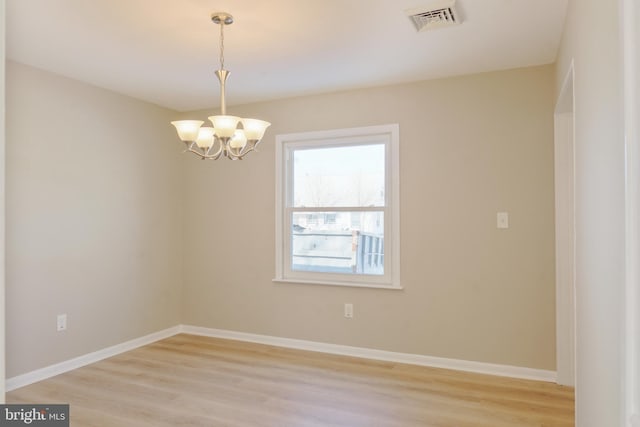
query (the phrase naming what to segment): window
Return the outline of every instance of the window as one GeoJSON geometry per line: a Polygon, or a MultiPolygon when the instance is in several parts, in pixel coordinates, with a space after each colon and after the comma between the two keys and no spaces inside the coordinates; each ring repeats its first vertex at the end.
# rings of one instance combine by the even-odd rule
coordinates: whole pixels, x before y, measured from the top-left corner
{"type": "Polygon", "coordinates": [[[338,285],[399,288],[399,211],[398,124],[368,127],[281,135],[276,136],[276,281],[338,285]]]}

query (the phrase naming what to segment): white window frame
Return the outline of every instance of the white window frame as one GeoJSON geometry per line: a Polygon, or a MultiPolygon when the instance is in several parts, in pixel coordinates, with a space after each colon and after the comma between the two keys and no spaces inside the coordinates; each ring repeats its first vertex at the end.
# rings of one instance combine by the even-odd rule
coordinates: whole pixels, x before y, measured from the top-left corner
{"type": "MultiPolygon", "coordinates": [[[[276,135],[276,210],[275,245],[276,274],[273,281],[277,282],[381,288],[388,289],[402,289],[400,281],[400,212],[399,189],[399,124],[394,124],[385,125],[276,135]],[[293,208],[291,201],[292,178],[288,176],[289,168],[288,160],[292,149],[304,147],[315,147],[345,146],[369,143],[385,143],[385,206],[379,208],[384,214],[385,242],[384,275],[350,274],[292,271],[290,267],[290,213],[293,208]]],[[[358,210],[350,207],[342,210],[354,211],[358,210]]],[[[325,208],[308,208],[317,211],[325,208]]],[[[339,212],[342,208],[330,208],[339,212]]]]}

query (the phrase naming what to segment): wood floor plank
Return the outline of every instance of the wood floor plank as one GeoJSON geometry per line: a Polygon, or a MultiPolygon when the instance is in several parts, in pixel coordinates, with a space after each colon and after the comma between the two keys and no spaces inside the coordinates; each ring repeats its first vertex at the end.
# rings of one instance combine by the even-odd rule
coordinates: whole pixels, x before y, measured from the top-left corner
{"type": "Polygon", "coordinates": [[[296,427],[346,426],[353,427],[407,427],[416,426],[439,427],[569,427],[574,425],[574,393],[573,388],[542,382],[499,377],[288,349],[258,344],[181,334],[7,393],[7,403],[69,403],[71,413],[71,425],[75,427],[161,427],[165,426],[296,427]]]}

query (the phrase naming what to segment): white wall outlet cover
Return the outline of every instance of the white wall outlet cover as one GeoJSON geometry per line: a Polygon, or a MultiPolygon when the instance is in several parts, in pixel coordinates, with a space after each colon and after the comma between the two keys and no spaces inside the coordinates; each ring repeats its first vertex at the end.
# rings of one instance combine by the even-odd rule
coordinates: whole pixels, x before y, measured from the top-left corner
{"type": "Polygon", "coordinates": [[[508,229],[509,227],[509,217],[508,212],[498,212],[497,215],[497,228],[500,229],[508,229]]]}

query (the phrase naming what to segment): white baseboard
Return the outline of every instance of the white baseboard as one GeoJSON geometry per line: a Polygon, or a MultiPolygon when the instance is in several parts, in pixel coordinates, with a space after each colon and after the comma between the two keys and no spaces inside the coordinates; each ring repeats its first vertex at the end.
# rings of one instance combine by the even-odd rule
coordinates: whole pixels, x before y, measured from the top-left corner
{"type": "Polygon", "coordinates": [[[7,392],[81,367],[134,349],[180,333],[181,326],[175,326],[170,328],[138,338],[78,357],[10,378],[6,379],[5,388],[7,392]]]}
{"type": "Polygon", "coordinates": [[[46,367],[7,379],[5,384],[5,388],[7,392],[81,367],[181,333],[250,342],[288,348],[364,358],[392,362],[440,368],[492,375],[552,382],[556,382],[556,372],[552,371],[504,365],[403,353],[302,340],[208,328],[186,325],[179,325],[167,329],[46,367]]]}
{"type": "Polygon", "coordinates": [[[208,328],[186,325],[181,325],[180,332],[189,334],[251,342],[281,347],[357,357],[423,366],[433,367],[500,376],[551,382],[556,382],[557,375],[554,371],[462,360],[394,352],[372,349],[293,339],[208,328]]]}

